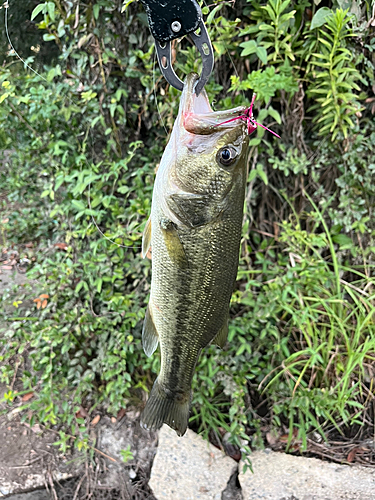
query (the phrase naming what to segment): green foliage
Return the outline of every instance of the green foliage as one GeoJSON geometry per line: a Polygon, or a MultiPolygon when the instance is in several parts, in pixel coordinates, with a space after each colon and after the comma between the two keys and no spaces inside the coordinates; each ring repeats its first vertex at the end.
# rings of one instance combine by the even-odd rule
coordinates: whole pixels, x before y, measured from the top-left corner
{"type": "MultiPolygon", "coordinates": [[[[28,358],[32,370],[23,370],[22,380],[25,390],[36,391],[38,397],[24,406],[33,412],[33,419],[53,425],[59,421],[69,426],[75,424],[74,415],[84,398],[96,393],[96,404],[105,400],[109,411],[116,412],[123,406],[137,382],[142,383],[142,369],[135,375],[138,367],[146,364],[140,343],[140,328],[146,291],[140,296],[136,292],[145,282],[140,275],[143,268],[146,275],[148,267],[141,264],[140,250],[141,226],[149,211],[152,182],[146,158],[137,152],[144,148],[140,141],[127,144],[122,159],[116,155],[116,140],[107,133],[106,117],[98,115],[98,99],[81,96],[79,105],[65,98],[71,87],[61,82],[45,84],[38,76],[18,78],[6,101],[17,113],[16,117],[6,118],[7,110],[3,108],[2,119],[7,121],[7,144],[14,141],[15,134],[23,138],[25,148],[13,152],[6,168],[6,182],[14,187],[10,196],[11,207],[7,227],[7,245],[14,241],[34,241],[38,246],[39,257],[28,277],[38,281],[38,291],[48,295],[48,306],[37,311],[31,309],[25,312],[25,321],[13,320],[19,313],[5,314],[6,325],[1,339],[8,347],[2,361],[28,358]],[[103,149],[100,160],[94,161],[86,152],[94,136],[103,149]],[[29,315],[37,316],[37,321],[26,321],[29,315]],[[21,128],[17,120],[19,116],[28,118],[21,119],[21,128]],[[28,169],[21,168],[27,163],[28,169]]],[[[1,297],[4,305],[10,300],[11,292],[1,297]]],[[[9,380],[9,373],[3,372],[3,381],[9,380]]],[[[12,78],[7,72],[2,78],[12,78]]],[[[159,156],[161,151],[153,149],[159,156]]]]}
{"type": "Polygon", "coordinates": [[[298,150],[292,148],[288,149],[284,158],[272,157],[269,159],[269,163],[273,165],[273,168],[282,171],[286,177],[292,173],[296,175],[301,174],[307,175],[309,167],[312,165],[304,153],[299,153],[298,150]]]}
{"type": "Polygon", "coordinates": [[[270,66],[264,70],[253,71],[247,75],[247,79],[241,81],[238,77],[234,76],[231,78],[232,82],[231,90],[253,90],[257,95],[258,100],[267,104],[276,95],[277,91],[283,90],[293,96],[298,89],[298,85],[295,79],[291,73],[291,69],[287,64],[282,66],[277,74],[274,66],[270,66]]]}
{"type": "Polygon", "coordinates": [[[250,17],[258,23],[255,25],[251,25],[241,31],[241,36],[257,34],[257,39],[256,43],[252,40],[246,41],[241,44],[244,49],[241,55],[244,56],[255,52],[265,65],[267,60],[272,63],[279,63],[287,59],[294,61],[295,57],[294,51],[292,47],[294,31],[294,21],[296,10],[291,10],[292,0],[270,0],[265,6],[258,3],[252,4],[253,10],[250,17]],[[257,50],[253,50],[254,44],[256,44],[257,50]]]}
{"type": "MultiPolygon", "coordinates": [[[[298,435],[306,449],[306,431],[310,428],[315,428],[324,435],[323,431],[330,423],[341,432],[337,425],[338,421],[346,425],[361,422],[359,417],[365,409],[364,404],[371,393],[366,385],[369,379],[364,367],[374,361],[375,348],[374,319],[372,314],[374,294],[361,292],[373,285],[373,280],[358,272],[357,281],[348,283],[340,277],[346,269],[337,264],[337,252],[329,233],[309,233],[297,230],[290,224],[285,223],[280,240],[287,244],[293,275],[281,277],[283,284],[283,308],[288,318],[283,329],[288,331],[291,347],[290,351],[278,373],[268,376],[269,386],[282,384],[289,394],[285,394],[280,411],[289,412],[289,437],[292,438],[295,421],[299,422],[298,435]],[[322,249],[330,246],[333,267],[319,256],[322,249]]],[[[309,216],[316,220],[314,231],[322,220],[319,212],[311,212],[309,216]]],[[[281,386],[275,393],[281,392],[281,386]]]]}
{"type": "Polygon", "coordinates": [[[120,450],[120,452],[123,462],[126,463],[134,459],[134,456],[132,452],[131,453],[131,448],[129,444],[126,449],[122,450],[120,450]]]}
{"type": "Polygon", "coordinates": [[[350,144],[347,150],[334,152],[334,146],[330,144],[324,145],[321,149],[321,154],[315,163],[314,168],[321,170],[327,169],[330,175],[334,175],[337,188],[337,203],[329,208],[329,214],[333,224],[340,232],[343,228],[345,232],[356,231],[360,239],[365,235],[370,238],[364,248],[360,249],[366,260],[374,250],[371,242],[375,234],[374,220],[371,215],[375,201],[375,171],[374,164],[371,160],[375,154],[375,137],[373,127],[370,122],[365,122],[362,129],[355,127],[350,138],[350,144]]]}
{"type": "MultiPolygon", "coordinates": [[[[347,25],[352,16],[348,16],[348,10],[337,9],[335,13],[331,12],[328,16],[326,11],[319,23],[315,22],[316,16],[314,17],[311,28],[317,25],[318,33],[317,42],[312,53],[310,70],[311,74],[308,94],[317,102],[309,109],[316,112],[314,119],[319,135],[325,135],[328,131],[332,134],[331,138],[333,142],[341,131],[346,139],[348,132],[348,128],[354,128],[353,118],[360,109],[358,98],[352,90],[361,91],[358,83],[361,78],[359,73],[355,66],[355,55],[346,47],[347,39],[353,36],[352,30],[347,25]]],[[[307,40],[312,37],[307,36],[307,40]]]]}

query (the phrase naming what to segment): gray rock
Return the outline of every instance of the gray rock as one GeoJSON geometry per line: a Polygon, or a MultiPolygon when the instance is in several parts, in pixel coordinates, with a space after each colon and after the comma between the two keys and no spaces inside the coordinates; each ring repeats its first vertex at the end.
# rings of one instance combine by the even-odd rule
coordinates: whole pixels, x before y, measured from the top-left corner
{"type": "MultiPolygon", "coordinates": [[[[45,474],[33,474],[31,473],[27,475],[26,479],[23,478],[22,482],[18,482],[14,481],[10,482],[5,481],[1,476],[0,479],[0,498],[7,497],[13,493],[19,491],[26,490],[30,490],[38,488],[36,492],[32,491],[29,493],[25,493],[25,497],[27,500],[29,494],[29,499],[37,499],[39,494],[40,500],[44,500],[46,493],[41,489],[45,484],[45,474]],[[35,493],[34,498],[31,493],[35,493]]],[[[72,476],[65,473],[55,473],[53,477],[57,480],[64,480],[72,476]]],[[[17,500],[18,495],[10,497],[11,498],[17,500]]],[[[50,498],[50,495],[45,498],[50,498]]],[[[22,496],[19,497],[22,499],[22,496]]]]}
{"type": "Polygon", "coordinates": [[[131,496],[133,488],[132,481],[135,480],[137,475],[145,478],[149,477],[152,461],[156,452],[157,442],[157,432],[148,432],[142,429],[139,424],[139,415],[132,412],[127,412],[126,416],[120,424],[111,424],[109,417],[105,417],[101,420],[99,437],[97,443],[98,448],[108,455],[116,459],[117,463],[111,461],[107,461],[107,472],[106,477],[101,480],[101,486],[111,486],[126,483],[131,496]],[[125,464],[122,459],[121,451],[125,450],[129,447],[134,457],[125,464]]]}
{"type": "Polygon", "coordinates": [[[241,485],[244,500],[338,500],[375,500],[375,471],[364,467],[341,465],[326,462],[313,458],[298,457],[282,453],[273,452],[269,450],[254,452],[251,457],[254,474],[249,470],[242,474],[242,464],[240,464],[240,471],[239,480],[241,485]]]}
{"type": "Polygon", "coordinates": [[[37,490],[31,492],[12,495],[13,496],[9,497],[9,500],[51,500],[51,495],[45,490],[37,490]]]}
{"type": "Polygon", "coordinates": [[[221,500],[222,493],[226,487],[233,468],[237,464],[231,458],[227,457],[219,450],[190,430],[182,437],[178,437],[175,431],[164,425],[159,434],[159,443],[157,452],[153,465],[149,484],[158,500],[221,500]]]}

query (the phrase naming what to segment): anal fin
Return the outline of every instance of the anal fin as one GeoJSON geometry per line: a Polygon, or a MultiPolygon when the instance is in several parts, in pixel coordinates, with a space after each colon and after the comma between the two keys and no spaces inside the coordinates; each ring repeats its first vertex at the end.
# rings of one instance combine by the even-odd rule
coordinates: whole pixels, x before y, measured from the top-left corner
{"type": "Polygon", "coordinates": [[[147,307],[146,313],[143,326],[142,335],[142,343],[145,354],[149,357],[153,354],[157,347],[159,341],[159,337],[150,311],[150,303],[147,307]]]}

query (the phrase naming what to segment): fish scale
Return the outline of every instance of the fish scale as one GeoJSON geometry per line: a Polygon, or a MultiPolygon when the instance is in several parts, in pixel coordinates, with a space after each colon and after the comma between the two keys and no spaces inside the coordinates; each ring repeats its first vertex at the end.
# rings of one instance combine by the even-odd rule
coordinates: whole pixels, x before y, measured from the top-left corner
{"type": "Polygon", "coordinates": [[[193,91],[198,75],[192,74],[187,77],[181,99],[179,113],[156,176],[150,219],[146,226],[143,243],[143,255],[147,254],[150,245],[152,250],[152,278],[150,298],[142,335],[146,355],[152,355],[159,342],[161,351],[161,368],[141,418],[142,425],[149,429],[158,429],[165,422],[183,436],[187,427],[191,397],[191,385],[197,360],[202,349],[213,342],[222,347],[226,341],[229,304],[237,272],[245,190],[247,174],[246,165],[248,138],[246,124],[241,120],[220,124],[226,118],[244,114],[243,108],[222,112],[212,112],[204,89],[197,98],[193,91]]]}

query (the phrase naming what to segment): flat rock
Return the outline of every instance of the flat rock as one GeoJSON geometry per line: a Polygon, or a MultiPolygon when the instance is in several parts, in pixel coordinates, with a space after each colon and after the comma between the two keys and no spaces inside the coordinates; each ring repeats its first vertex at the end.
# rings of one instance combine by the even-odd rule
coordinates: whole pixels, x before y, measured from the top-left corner
{"type": "Polygon", "coordinates": [[[159,434],[159,443],[151,474],[149,485],[158,500],[221,500],[221,496],[231,475],[233,467],[237,465],[234,460],[226,456],[218,449],[207,442],[201,437],[190,430],[182,437],[178,437],[175,431],[164,425],[159,434]]]}
{"type": "Polygon", "coordinates": [[[10,500],[51,500],[51,495],[45,490],[38,490],[30,492],[12,495],[11,497],[6,497],[10,500]]]}
{"type": "Polygon", "coordinates": [[[254,473],[249,470],[242,474],[242,464],[240,464],[240,471],[239,480],[241,485],[244,500],[357,500],[375,500],[375,470],[358,466],[340,465],[326,462],[313,458],[298,457],[269,450],[255,452],[250,456],[254,473]]]}

